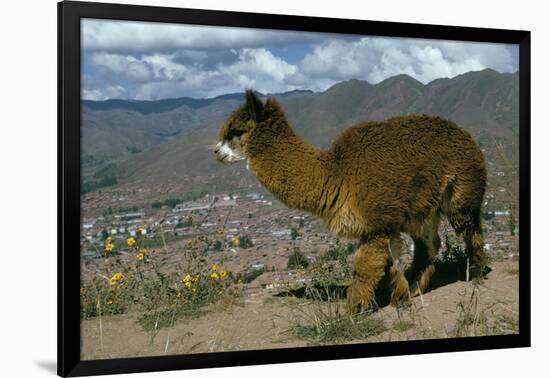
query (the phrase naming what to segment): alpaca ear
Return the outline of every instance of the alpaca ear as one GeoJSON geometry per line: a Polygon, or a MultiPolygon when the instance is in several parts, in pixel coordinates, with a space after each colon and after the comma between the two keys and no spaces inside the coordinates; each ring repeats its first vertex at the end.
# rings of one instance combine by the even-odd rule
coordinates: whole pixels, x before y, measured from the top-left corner
{"type": "Polygon", "coordinates": [[[281,106],[275,98],[271,97],[267,99],[265,104],[264,113],[268,113],[272,114],[273,113],[278,113],[282,115],[283,111],[281,106]]]}
{"type": "Polygon", "coordinates": [[[246,92],[246,106],[252,120],[253,120],[257,123],[260,119],[264,106],[261,100],[260,100],[252,89],[248,89],[246,92]]]}

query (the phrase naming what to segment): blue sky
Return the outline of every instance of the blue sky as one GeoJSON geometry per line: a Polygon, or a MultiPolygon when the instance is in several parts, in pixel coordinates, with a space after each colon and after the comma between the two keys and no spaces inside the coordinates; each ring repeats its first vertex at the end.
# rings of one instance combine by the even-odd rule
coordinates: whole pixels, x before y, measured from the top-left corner
{"type": "Polygon", "coordinates": [[[299,89],[323,91],[341,80],[359,79],[375,84],[398,74],[407,74],[424,83],[443,77],[452,77],[466,72],[490,68],[500,72],[515,72],[518,68],[518,48],[514,45],[362,36],[253,29],[105,20],[83,19],[81,23],[81,95],[83,99],[103,100],[111,98],[145,100],[180,97],[208,98],[227,93],[241,92],[248,87],[264,93],[273,93],[299,89]]]}

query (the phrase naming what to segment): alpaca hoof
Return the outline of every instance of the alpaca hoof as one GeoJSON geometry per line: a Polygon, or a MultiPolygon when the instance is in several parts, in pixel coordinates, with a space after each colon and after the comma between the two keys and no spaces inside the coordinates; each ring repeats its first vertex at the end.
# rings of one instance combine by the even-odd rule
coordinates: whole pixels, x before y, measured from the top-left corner
{"type": "Polygon", "coordinates": [[[482,268],[478,265],[474,265],[469,268],[469,274],[470,280],[474,282],[475,283],[483,283],[484,280],[487,279],[487,276],[492,270],[493,269],[486,265],[482,268]]]}
{"type": "Polygon", "coordinates": [[[372,300],[372,292],[371,288],[364,284],[359,282],[353,282],[347,289],[347,306],[349,314],[356,314],[367,310],[372,300]]]}
{"type": "Polygon", "coordinates": [[[392,293],[390,301],[391,306],[392,306],[398,309],[403,308],[407,308],[411,306],[412,305],[411,296],[407,289],[407,291],[405,292],[397,295],[392,293]]]}
{"type": "Polygon", "coordinates": [[[426,292],[426,288],[421,288],[418,283],[414,283],[410,290],[409,294],[410,298],[413,298],[425,293],[426,292]]]}
{"type": "Polygon", "coordinates": [[[361,305],[361,301],[356,291],[353,287],[353,285],[352,285],[347,288],[346,297],[347,295],[347,308],[349,313],[353,315],[361,312],[362,307],[361,305]]]}

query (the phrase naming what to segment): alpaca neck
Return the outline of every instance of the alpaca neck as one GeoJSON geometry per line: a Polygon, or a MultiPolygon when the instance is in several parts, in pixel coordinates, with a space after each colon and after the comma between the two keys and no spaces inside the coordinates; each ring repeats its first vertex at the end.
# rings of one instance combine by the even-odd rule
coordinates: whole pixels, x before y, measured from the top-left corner
{"type": "Polygon", "coordinates": [[[287,123],[279,121],[274,129],[264,125],[261,129],[251,134],[248,144],[247,155],[249,167],[259,180],[268,190],[289,207],[307,211],[314,213],[319,213],[323,184],[327,176],[325,167],[321,159],[323,152],[306,143],[296,135],[287,123]]]}

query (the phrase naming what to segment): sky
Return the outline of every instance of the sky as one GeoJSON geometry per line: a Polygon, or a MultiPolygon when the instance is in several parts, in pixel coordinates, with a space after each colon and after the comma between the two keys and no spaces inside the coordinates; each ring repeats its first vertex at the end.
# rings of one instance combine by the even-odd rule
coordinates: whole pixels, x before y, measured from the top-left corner
{"type": "Polygon", "coordinates": [[[181,97],[208,98],[229,93],[242,92],[249,87],[263,93],[278,93],[299,89],[320,92],[341,81],[360,79],[375,84],[398,74],[407,74],[425,84],[437,78],[452,77],[468,72],[491,68],[499,72],[514,72],[518,70],[518,45],[350,35],[174,24],[90,19],[81,19],[81,99],[97,100],[116,99],[151,100],[181,97]]]}

